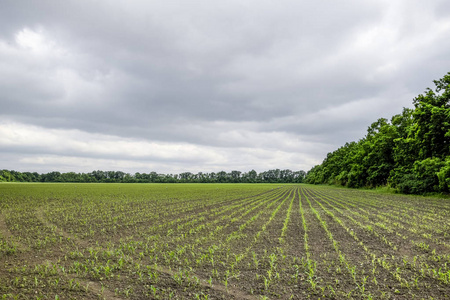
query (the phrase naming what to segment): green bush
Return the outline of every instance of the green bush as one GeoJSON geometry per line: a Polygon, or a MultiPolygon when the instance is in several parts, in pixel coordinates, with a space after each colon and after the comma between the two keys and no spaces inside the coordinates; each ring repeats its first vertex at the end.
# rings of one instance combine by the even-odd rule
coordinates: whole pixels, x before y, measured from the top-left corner
{"type": "Polygon", "coordinates": [[[436,173],[438,180],[439,188],[440,192],[444,192],[446,193],[450,192],[450,156],[449,158],[448,156],[443,165],[437,174],[436,173]]]}

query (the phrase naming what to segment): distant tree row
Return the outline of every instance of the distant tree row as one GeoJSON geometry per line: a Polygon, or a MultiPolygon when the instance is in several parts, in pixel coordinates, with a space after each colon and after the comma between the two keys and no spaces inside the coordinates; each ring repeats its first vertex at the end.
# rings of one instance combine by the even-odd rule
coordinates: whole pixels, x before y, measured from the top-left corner
{"type": "Polygon", "coordinates": [[[276,169],[258,173],[254,170],[245,173],[238,171],[232,171],[228,173],[224,171],[207,173],[200,172],[196,174],[188,172],[177,174],[159,174],[155,172],[131,174],[119,171],[95,171],[88,173],[77,173],[73,172],[61,173],[56,171],[44,174],[39,174],[36,172],[22,172],[7,170],[0,170],[0,181],[7,182],[82,182],[125,183],[302,183],[306,175],[306,171],[296,171],[276,169]]]}
{"type": "Polygon", "coordinates": [[[357,142],[348,143],[333,152],[329,153],[322,163],[312,168],[307,174],[305,181],[309,183],[320,184],[336,184],[351,187],[374,187],[388,185],[395,188],[400,192],[418,194],[433,192],[448,193],[450,189],[450,72],[441,79],[435,81],[435,90],[427,89],[425,93],[420,95],[413,100],[414,109],[404,108],[402,113],[392,117],[390,121],[381,117],[368,128],[366,136],[357,142]]]}

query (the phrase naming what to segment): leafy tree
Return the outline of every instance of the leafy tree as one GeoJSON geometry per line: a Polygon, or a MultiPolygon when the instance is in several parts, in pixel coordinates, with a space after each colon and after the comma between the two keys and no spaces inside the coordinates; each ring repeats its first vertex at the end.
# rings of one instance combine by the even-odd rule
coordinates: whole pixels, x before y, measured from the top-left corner
{"type": "Polygon", "coordinates": [[[241,176],[241,174],[242,172],[234,170],[232,172],[231,170],[230,176],[229,176],[232,182],[236,183],[240,182],[241,176]]]}
{"type": "Polygon", "coordinates": [[[438,178],[439,186],[439,191],[447,193],[450,192],[450,157],[447,157],[445,161],[443,162],[442,166],[439,171],[439,172],[435,173],[438,178]]]}
{"type": "Polygon", "coordinates": [[[14,176],[12,175],[10,171],[6,170],[1,170],[0,173],[0,181],[11,182],[15,181],[16,180],[14,176]]]}
{"type": "Polygon", "coordinates": [[[423,159],[431,157],[436,157],[443,158],[450,155],[450,72],[441,79],[434,81],[436,87],[435,92],[430,89],[423,95],[419,95],[414,101],[415,109],[413,113],[414,121],[414,130],[419,149],[419,159],[423,159]]]}
{"type": "Polygon", "coordinates": [[[397,137],[397,133],[395,127],[390,124],[386,119],[382,118],[370,126],[363,144],[364,149],[366,154],[363,159],[363,165],[366,170],[367,176],[365,185],[372,186],[374,187],[387,184],[388,179],[390,174],[390,170],[394,167],[393,151],[394,145],[394,141],[397,137]]]}
{"type": "Polygon", "coordinates": [[[236,182],[234,183],[249,182],[253,183],[260,182],[278,182],[283,183],[298,182],[302,182],[307,174],[303,171],[296,171],[275,169],[266,171],[259,174],[254,170],[244,173],[240,171],[234,170],[229,173],[222,171],[217,173],[204,173],[200,172],[196,174],[189,172],[184,172],[180,174],[159,174],[155,172],[130,174],[120,171],[104,171],[98,170],[87,173],[79,173],[71,172],[61,173],[56,171],[43,174],[24,172],[20,172],[12,170],[0,170],[0,181],[39,182],[37,181],[48,182],[88,182],[119,183],[123,182],[130,183],[188,183],[201,182],[205,183],[210,182],[236,182]]]}
{"type": "Polygon", "coordinates": [[[414,109],[404,108],[402,113],[392,117],[390,123],[387,119],[381,118],[369,126],[366,136],[358,142],[347,143],[342,147],[328,154],[321,165],[315,166],[307,173],[306,182],[317,183],[341,184],[350,187],[374,187],[388,184],[405,193],[449,192],[450,175],[450,72],[441,79],[434,81],[436,90],[427,89],[425,93],[413,99],[414,109]]]}
{"type": "Polygon", "coordinates": [[[45,174],[42,175],[43,179],[43,181],[48,182],[61,182],[61,173],[57,171],[55,171],[45,174]]]}

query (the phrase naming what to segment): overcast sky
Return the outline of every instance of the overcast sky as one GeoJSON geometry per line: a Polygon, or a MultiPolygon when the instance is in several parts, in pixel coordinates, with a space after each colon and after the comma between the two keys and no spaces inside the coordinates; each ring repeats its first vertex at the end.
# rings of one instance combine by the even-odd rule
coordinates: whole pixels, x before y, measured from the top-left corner
{"type": "Polygon", "coordinates": [[[44,172],[59,171],[89,172],[95,170],[120,170],[132,173],[155,171],[161,173],[267,170],[276,168],[307,171],[344,143],[362,138],[370,124],[381,117],[389,118],[401,112],[403,107],[412,107],[412,100],[450,70],[450,0],[296,1],[210,1],[105,1],[40,1],[2,0],[0,12],[0,169],[44,172]]]}

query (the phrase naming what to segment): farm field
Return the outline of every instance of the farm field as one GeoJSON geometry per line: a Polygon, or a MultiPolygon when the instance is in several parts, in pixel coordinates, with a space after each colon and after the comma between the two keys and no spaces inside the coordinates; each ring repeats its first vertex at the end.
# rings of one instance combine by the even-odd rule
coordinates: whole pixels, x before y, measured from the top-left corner
{"type": "Polygon", "coordinates": [[[446,199],[384,194],[366,191],[307,185],[265,184],[23,184],[0,184],[0,297],[6,299],[320,299],[450,299],[450,200],[446,199]]]}

